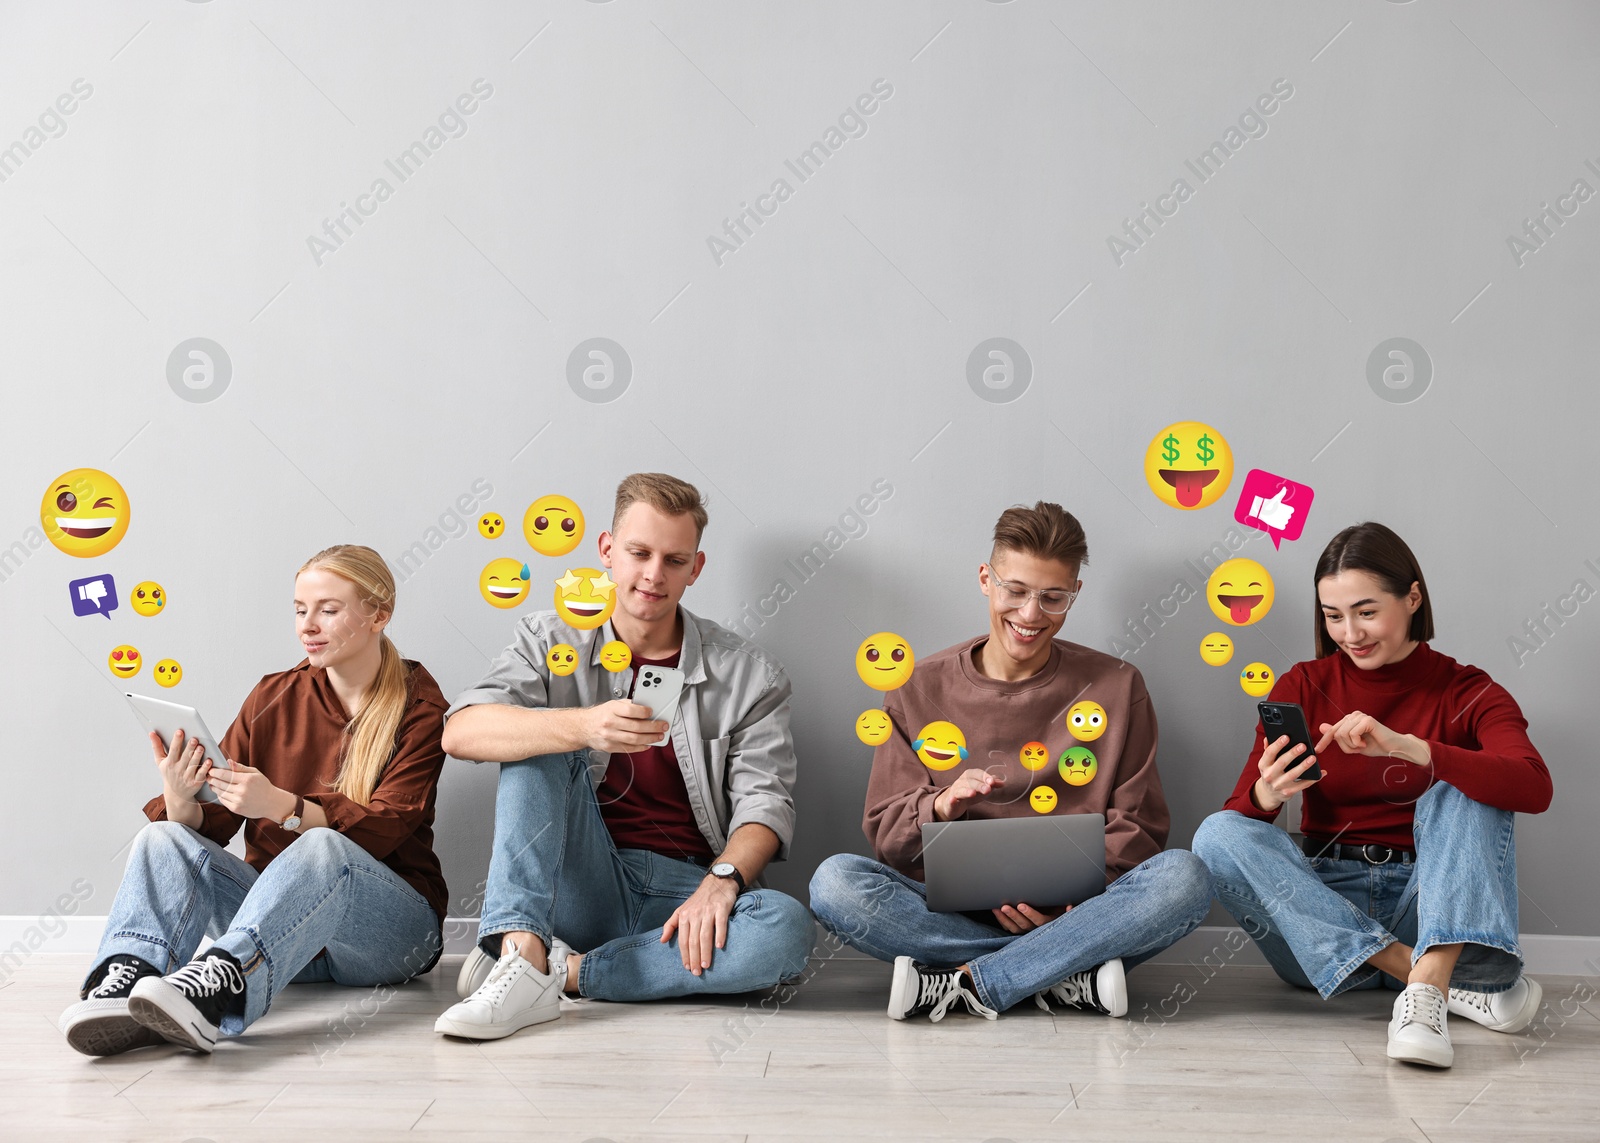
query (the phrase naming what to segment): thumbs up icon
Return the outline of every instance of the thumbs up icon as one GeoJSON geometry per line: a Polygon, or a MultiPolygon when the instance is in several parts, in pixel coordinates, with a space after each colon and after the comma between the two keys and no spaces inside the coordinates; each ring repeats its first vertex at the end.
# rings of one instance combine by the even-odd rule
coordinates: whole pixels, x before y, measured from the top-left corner
{"type": "Polygon", "coordinates": [[[1276,549],[1284,539],[1295,540],[1301,536],[1314,493],[1310,487],[1262,470],[1252,469],[1246,476],[1234,514],[1237,522],[1266,532],[1271,538],[1276,549]]]}
{"type": "Polygon", "coordinates": [[[1284,530],[1295,509],[1284,502],[1287,491],[1287,486],[1279,488],[1275,496],[1267,500],[1259,496],[1254,496],[1250,515],[1265,524],[1271,529],[1284,530]]]}

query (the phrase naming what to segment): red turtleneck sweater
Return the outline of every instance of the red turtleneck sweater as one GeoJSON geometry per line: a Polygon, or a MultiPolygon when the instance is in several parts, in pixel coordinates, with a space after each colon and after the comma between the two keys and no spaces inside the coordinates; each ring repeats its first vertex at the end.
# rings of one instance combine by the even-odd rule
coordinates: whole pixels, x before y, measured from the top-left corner
{"type": "MultiPolygon", "coordinates": [[[[1436,781],[1448,782],[1469,797],[1484,804],[1519,813],[1541,813],[1551,804],[1552,786],[1548,770],[1527,735],[1527,724],[1515,700],[1483,671],[1436,652],[1423,641],[1402,661],[1371,669],[1360,669],[1342,651],[1314,661],[1298,663],[1281,676],[1271,692],[1271,700],[1297,703],[1304,709],[1314,745],[1321,737],[1319,727],[1359,710],[1395,732],[1425,739],[1433,756],[1431,767],[1421,767],[1403,759],[1347,754],[1333,743],[1317,757],[1325,778],[1303,793],[1302,834],[1352,844],[1373,843],[1412,850],[1414,803],[1436,781]]],[[[1273,820],[1278,814],[1258,808],[1251,796],[1263,750],[1264,727],[1258,722],[1248,762],[1225,808],[1262,820],[1273,820]]]]}

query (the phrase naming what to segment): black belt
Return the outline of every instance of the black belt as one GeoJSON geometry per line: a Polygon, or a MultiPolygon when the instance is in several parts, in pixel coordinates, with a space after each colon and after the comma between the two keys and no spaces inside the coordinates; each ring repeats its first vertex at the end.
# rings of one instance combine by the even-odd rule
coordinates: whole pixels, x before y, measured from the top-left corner
{"type": "Polygon", "coordinates": [[[1307,836],[1302,838],[1302,849],[1307,856],[1349,860],[1362,860],[1374,865],[1392,863],[1414,864],[1415,859],[1414,851],[1397,849],[1384,845],[1371,843],[1359,845],[1352,845],[1329,842],[1307,836]]]}

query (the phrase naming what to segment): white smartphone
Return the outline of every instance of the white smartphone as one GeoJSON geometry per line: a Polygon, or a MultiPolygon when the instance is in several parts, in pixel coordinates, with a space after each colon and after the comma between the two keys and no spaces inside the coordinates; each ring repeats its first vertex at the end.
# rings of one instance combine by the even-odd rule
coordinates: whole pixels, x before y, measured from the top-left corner
{"type": "MultiPolygon", "coordinates": [[[[225,757],[196,709],[192,707],[162,699],[125,693],[136,716],[147,732],[156,732],[169,749],[179,729],[184,730],[187,741],[200,741],[205,755],[215,766],[231,768],[231,763],[225,757]]],[[[209,784],[202,784],[194,799],[199,802],[214,802],[218,797],[209,784]]]]}
{"type": "Polygon", "coordinates": [[[633,701],[650,708],[653,719],[667,721],[669,727],[660,740],[649,744],[655,746],[665,745],[670,737],[670,726],[676,714],[683,689],[684,675],[681,669],[651,665],[640,666],[633,693],[633,701]]]}

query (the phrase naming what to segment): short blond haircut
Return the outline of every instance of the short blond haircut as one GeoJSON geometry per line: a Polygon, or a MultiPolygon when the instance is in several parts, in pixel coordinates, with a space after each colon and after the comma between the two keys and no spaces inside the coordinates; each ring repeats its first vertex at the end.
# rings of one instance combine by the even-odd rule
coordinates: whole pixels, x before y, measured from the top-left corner
{"type": "Polygon", "coordinates": [[[628,507],[637,502],[644,502],[667,516],[691,515],[697,530],[697,546],[708,522],[708,515],[702,495],[694,486],[676,477],[663,473],[634,473],[624,478],[618,485],[612,523],[613,534],[628,507]]]}

